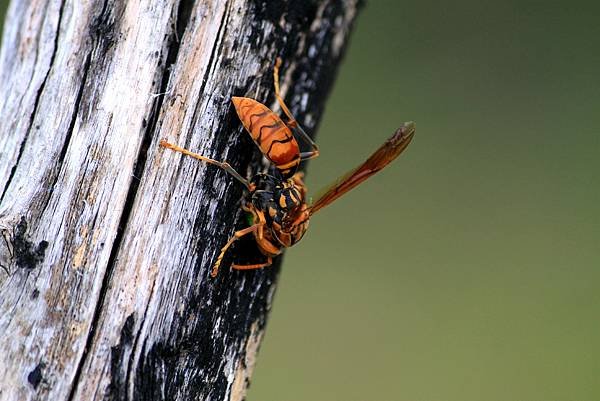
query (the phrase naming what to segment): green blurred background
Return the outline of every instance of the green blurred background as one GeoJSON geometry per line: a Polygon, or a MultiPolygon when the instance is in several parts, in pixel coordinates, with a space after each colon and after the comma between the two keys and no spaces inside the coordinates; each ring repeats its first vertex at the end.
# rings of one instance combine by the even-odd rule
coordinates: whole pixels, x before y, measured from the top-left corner
{"type": "Polygon", "coordinates": [[[600,3],[593,1],[456,1],[452,2],[371,0],[361,13],[317,138],[323,155],[309,165],[308,185],[315,190],[362,161],[405,120],[417,121],[417,133],[412,144],[394,164],[315,217],[307,237],[286,255],[275,303],[248,396],[248,401],[389,401],[584,401],[600,399],[600,140],[600,3]]]}
{"type": "Polygon", "coordinates": [[[600,5],[594,1],[394,1],[369,0],[360,16],[317,137],[322,153],[308,168],[308,186],[315,190],[362,161],[405,120],[417,121],[417,134],[404,155],[388,168],[313,218],[306,239],[286,253],[280,285],[247,400],[252,401],[389,401],[583,401],[600,399],[600,5]]]}

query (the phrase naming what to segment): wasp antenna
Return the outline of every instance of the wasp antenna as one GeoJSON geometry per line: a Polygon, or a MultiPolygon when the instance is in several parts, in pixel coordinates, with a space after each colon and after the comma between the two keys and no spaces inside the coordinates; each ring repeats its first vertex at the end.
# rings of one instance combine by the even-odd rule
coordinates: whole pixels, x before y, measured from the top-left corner
{"type": "Polygon", "coordinates": [[[250,183],[245,179],[235,170],[226,162],[222,162],[212,159],[206,157],[196,153],[194,153],[184,148],[178,146],[174,144],[170,143],[163,139],[159,140],[159,146],[178,152],[196,159],[219,167],[226,171],[243,184],[248,190],[252,189],[250,183]]]}

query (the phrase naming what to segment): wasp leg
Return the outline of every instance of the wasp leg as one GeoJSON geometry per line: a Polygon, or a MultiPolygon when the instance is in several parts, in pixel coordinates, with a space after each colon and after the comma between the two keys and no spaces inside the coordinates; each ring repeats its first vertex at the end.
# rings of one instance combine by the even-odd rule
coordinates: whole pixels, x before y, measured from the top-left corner
{"type": "Polygon", "coordinates": [[[274,67],[274,82],[275,94],[279,104],[282,110],[290,120],[289,123],[294,126],[298,124],[288,108],[280,95],[279,76],[279,69],[282,62],[281,58],[278,57],[276,60],[276,63],[274,67]]]}
{"type": "Polygon", "coordinates": [[[215,263],[211,272],[211,277],[215,277],[218,273],[219,267],[227,249],[237,240],[243,236],[254,232],[258,230],[262,232],[262,225],[265,223],[259,223],[252,226],[238,231],[234,233],[234,234],[221,250],[221,252],[218,257],[215,263]]]}
{"type": "Polygon", "coordinates": [[[159,144],[160,146],[183,154],[205,162],[217,166],[221,168],[230,174],[244,185],[245,185],[248,190],[251,190],[251,184],[245,179],[226,162],[220,162],[189,151],[176,145],[170,143],[164,140],[160,140],[159,144]]]}
{"type": "Polygon", "coordinates": [[[238,270],[246,270],[257,269],[269,266],[272,264],[272,257],[268,256],[270,257],[267,257],[267,261],[263,263],[246,265],[238,265],[234,264],[233,263],[232,268],[238,270]]]}
{"type": "Polygon", "coordinates": [[[278,102],[282,110],[289,119],[289,120],[286,124],[297,136],[303,139],[305,143],[309,145],[313,150],[309,152],[303,152],[299,155],[302,161],[318,157],[320,153],[317,145],[308,135],[297,122],[295,118],[291,113],[280,94],[279,77],[279,68],[281,65],[282,60],[278,56],[274,69],[274,80],[275,94],[278,102]]]}
{"type": "MultiPolygon", "coordinates": [[[[263,212],[257,212],[254,206],[250,203],[251,204],[242,204],[241,206],[242,210],[248,213],[251,213],[253,217],[253,222],[255,222],[257,218],[259,222],[254,225],[258,225],[256,235],[259,240],[262,240],[264,236],[264,227],[266,223],[266,220],[263,212]]],[[[295,173],[298,174],[300,173],[295,173]]]]}
{"type": "Polygon", "coordinates": [[[317,148],[316,150],[309,152],[301,152],[300,155],[300,160],[303,161],[315,158],[319,156],[320,154],[319,150],[317,148]]]}

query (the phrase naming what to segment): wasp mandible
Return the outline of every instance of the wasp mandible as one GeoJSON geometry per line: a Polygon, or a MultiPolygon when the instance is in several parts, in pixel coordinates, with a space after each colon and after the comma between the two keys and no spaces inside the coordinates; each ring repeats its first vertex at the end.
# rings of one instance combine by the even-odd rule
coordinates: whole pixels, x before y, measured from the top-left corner
{"type": "Polygon", "coordinates": [[[242,97],[232,97],[232,102],[242,123],[262,153],[272,164],[275,168],[270,174],[262,173],[257,174],[249,181],[243,177],[226,162],[217,161],[192,152],[163,140],[159,141],[160,146],[217,166],[229,173],[249,190],[242,203],[242,209],[250,214],[252,225],[236,232],[222,248],[211,272],[211,276],[215,277],[226,252],[237,239],[249,234],[253,234],[259,249],[266,259],[263,263],[245,265],[233,264],[232,268],[241,270],[256,269],[271,265],[273,258],[299,241],[307,230],[311,216],[383,168],[398,156],[409,144],[415,132],[415,124],[411,122],[404,123],[392,136],[363,163],[335,182],[317,201],[310,205],[306,201],[306,187],[303,181],[303,173],[297,171],[300,162],[320,156],[318,147],[297,122],[280,95],[279,79],[280,57],[274,65],[274,86],[276,99],[288,120],[284,122],[281,118],[266,106],[253,99],[242,97]],[[310,149],[304,152],[300,151],[299,139],[310,149]]]}

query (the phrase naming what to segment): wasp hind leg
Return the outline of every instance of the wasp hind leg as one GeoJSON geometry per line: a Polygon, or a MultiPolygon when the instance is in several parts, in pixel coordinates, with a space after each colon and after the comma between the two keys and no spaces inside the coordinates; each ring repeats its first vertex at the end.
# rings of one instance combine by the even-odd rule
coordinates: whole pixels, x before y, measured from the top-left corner
{"type": "Polygon", "coordinates": [[[286,124],[298,137],[302,138],[304,142],[310,146],[312,150],[308,152],[304,152],[300,153],[300,157],[301,161],[312,159],[318,157],[320,153],[317,145],[300,126],[295,118],[291,113],[280,94],[279,77],[279,69],[282,62],[281,58],[278,57],[274,69],[274,80],[275,94],[278,102],[282,110],[289,120],[286,124]]]}
{"type": "Polygon", "coordinates": [[[220,162],[216,160],[208,158],[199,154],[190,151],[186,149],[170,143],[164,140],[160,140],[159,144],[160,146],[183,154],[216,166],[221,168],[230,174],[244,185],[245,185],[248,190],[251,190],[251,185],[248,180],[245,179],[235,170],[226,162],[220,162]]]}
{"type": "Polygon", "coordinates": [[[240,265],[234,264],[233,263],[232,268],[238,270],[246,270],[257,269],[269,266],[272,264],[272,257],[268,256],[267,261],[263,263],[246,265],[240,265]]]}

